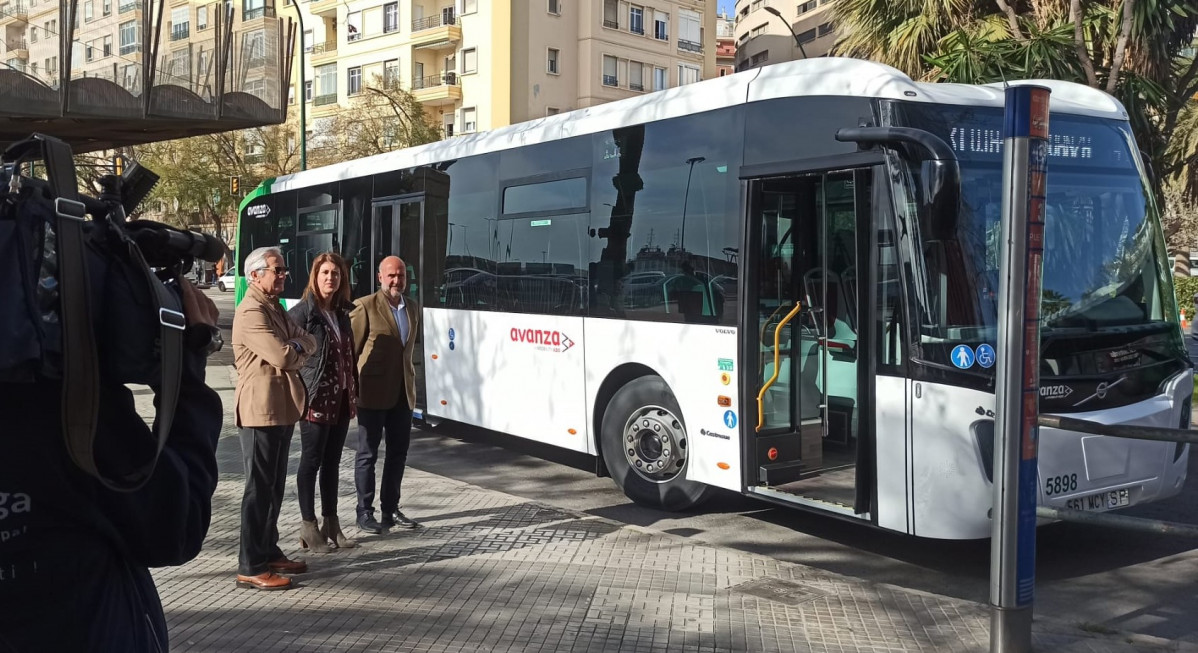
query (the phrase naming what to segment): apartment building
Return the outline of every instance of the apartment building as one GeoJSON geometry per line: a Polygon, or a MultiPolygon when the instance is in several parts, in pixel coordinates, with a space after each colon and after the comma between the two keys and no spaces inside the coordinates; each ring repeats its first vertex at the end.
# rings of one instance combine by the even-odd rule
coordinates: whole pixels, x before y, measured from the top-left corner
{"type": "MultiPolygon", "coordinates": [[[[487,130],[522,121],[660,90],[715,76],[715,47],[706,40],[715,30],[715,0],[514,0],[315,0],[300,3],[304,25],[305,89],[292,95],[310,103],[308,130],[317,135],[330,117],[350,106],[354,97],[376,78],[397,80],[421,101],[428,116],[449,135],[487,130]]],[[[293,89],[298,89],[299,75],[293,77],[293,89]]]]}
{"type": "Polygon", "coordinates": [[[735,7],[736,69],[741,71],[767,64],[828,55],[837,38],[830,9],[834,0],[737,0],[735,7]]]}
{"type": "Polygon", "coordinates": [[[721,77],[736,72],[736,40],[735,29],[736,21],[732,18],[721,12],[716,21],[716,59],[717,75],[721,77]]]}

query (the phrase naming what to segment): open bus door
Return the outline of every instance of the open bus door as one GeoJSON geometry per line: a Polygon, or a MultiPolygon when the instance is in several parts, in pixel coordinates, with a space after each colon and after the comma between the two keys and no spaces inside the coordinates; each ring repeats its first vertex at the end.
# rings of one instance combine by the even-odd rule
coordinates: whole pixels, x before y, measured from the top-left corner
{"type": "Polygon", "coordinates": [[[869,518],[875,475],[872,417],[873,412],[870,302],[874,278],[870,256],[874,167],[859,167],[825,171],[778,174],[750,179],[747,185],[748,227],[746,247],[755,254],[746,259],[746,311],[743,350],[745,357],[747,423],[746,484],[750,492],[790,503],[809,503],[835,512],[869,518]]]}

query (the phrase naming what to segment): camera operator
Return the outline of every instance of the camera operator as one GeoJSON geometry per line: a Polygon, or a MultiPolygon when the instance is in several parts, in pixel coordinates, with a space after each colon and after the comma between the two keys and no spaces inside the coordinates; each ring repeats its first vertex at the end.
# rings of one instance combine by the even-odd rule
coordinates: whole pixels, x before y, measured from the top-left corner
{"type": "MultiPolygon", "coordinates": [[[[178,403],[169,436],[147,483],[133,492],[111,491],[75,466],[67,454],[62,431],[62,382],[56,381],[0,385],[0,629],[0,653],[98,651],[157,652],[169,649],[163,608],[148,568],[182,564],[197,556],[210,524],[212,497],[218,481],[215,450],[223,415],[220,397],[205,385],[205,357],[212,347],[197,348],[185,347],[178,403]]],[[[101,369],[95,447],[97,462],[118,470],[139,452],[155,451],[157,439],[136,411],[133,396],[127,386],[106,380],[101,369]]],[[[178,281],[188,328],[212,332],[218,315],[214,303],[183,278],[178,281]]]]}

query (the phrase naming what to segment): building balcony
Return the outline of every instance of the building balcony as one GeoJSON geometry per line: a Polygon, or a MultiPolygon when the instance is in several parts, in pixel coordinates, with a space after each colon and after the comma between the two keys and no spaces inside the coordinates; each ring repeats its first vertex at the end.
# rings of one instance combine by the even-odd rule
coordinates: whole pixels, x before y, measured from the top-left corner
{"type": "Polygon", "coordinates": [[[462,99],[462,91],[458,75],[454,72],[446,72],[439,75],[427,76],[413,79],[411,89],[414,96],[417,100],[428,106],[437,106],[456,103],[462,99]]]}
{"type": "Polygon", "coordinates": [[[414,49],[435,49],[456,47],[456,44],[461,42],[462,37],[461,28],[453,14],[449,13],[445,15],[438,15],[412,21],[412,27],[411,44],[414,49]]]}
{"type": "Polygon", "coordinates": [[[335,18],[337,8],[340,4],[340,0],[312,0],[310,4],[309,10],[312,15],[322,15],[333,14],[335,18]]]}
{"type": "Polygon", "coordinates": [[[678,42],[678,49],[680,51],[698,54],[702,54],[703,50],[702,44],[695,42],[679,39],[678,42]]]}
{"type": "Polygon", "coordinates": [[[26,2],[13,2],[11,1],[0,4],[0,23],[4,23],[14,21],[24,22],[28,20],[29,7],[26,2]]]}
{"type": "Polygon", "coordinates": [[[308,63],[313,66],[325,63],[329,63],[336,60],[338,47],[335,41],[323,43],[314,45],[308,54],[308,63]]]}
{"type": "Polygon", "coordinates": [[[318,95],[314,97],[313,104],[318,107],[337,103],[338,97],[336,93],[330,93],[328,94],[318,95]]]}
{"type": "Polygon", "coordinates": [[[9,38],[5,40],[6,48],[6,58],[14,58],[20,60],[28,60],[29,55],[27,43],[24,38],[9,38]]]}
{"type": "Polygon", "coordinates": [[[126,0],[121,0],[118,6],[118,13],[122,15],[138,11],[142,9],[142,2],[135,0],[130,1],[126,0]]]}
{"type": "Polygon", "coordinates": [[[243,13],[243,21],[248,22],[265,18],[272,19],[276,17],[276,8],[272,5],[265,5],[267,6],[258,7],[251,9],[245,9],[243,13]]]}

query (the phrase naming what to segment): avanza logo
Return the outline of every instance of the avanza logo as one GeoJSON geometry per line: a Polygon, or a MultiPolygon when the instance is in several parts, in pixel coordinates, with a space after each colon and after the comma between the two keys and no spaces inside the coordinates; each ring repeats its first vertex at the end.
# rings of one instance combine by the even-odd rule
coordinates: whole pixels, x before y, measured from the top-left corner
{"type": "Polygon", "coordinates": [[[573,341],[567,336],[559,331],[553,330],[525,329],[512,328],[510,332],[511,341],[537,345],[536,349],[558,352],[564,352],[573,346],[573,341]]]}

